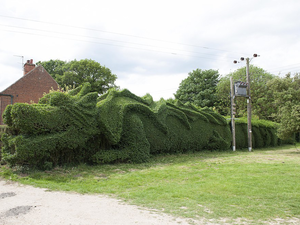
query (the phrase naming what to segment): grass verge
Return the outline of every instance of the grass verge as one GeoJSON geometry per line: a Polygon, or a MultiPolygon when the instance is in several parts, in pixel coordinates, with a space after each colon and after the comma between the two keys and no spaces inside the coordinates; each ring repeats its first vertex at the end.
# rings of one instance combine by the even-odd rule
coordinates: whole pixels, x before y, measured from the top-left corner
{"type": "Polygon", "coordinates": [[[5,166],[0,166],[0,176],[21,183],[54,190],[73,191],[80,193],[94,193],[107,194],[124,200],[130,203],[143,206],[165,212],[173,215],[195,219],[202,218],[212,219],[227,218],[235,220],[239,218],[254,221],[264,221],[277,218],[300,218],[300,150],[292,146],[285,146],[280,148],[272,148],[250,152],[243,151],[229,152],[204,152],[192,154],[161,156],[153,157],[149,163],[139,164],[125,164],[90,166],[86,165],[80,165],[76,167],[59,167],[49,171],[32,171],[22,167],[12,169],[5,166]]]}

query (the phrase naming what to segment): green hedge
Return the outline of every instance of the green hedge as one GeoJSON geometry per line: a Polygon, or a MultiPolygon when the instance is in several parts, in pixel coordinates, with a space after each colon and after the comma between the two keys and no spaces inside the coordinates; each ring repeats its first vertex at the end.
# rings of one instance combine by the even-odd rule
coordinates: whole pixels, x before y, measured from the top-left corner
{"type": "MultiPolygon", "coordinates": [[[[269,121],[261,120],[253,120],[251,121],[252,125],[252,147],[255,148],[261,148],[275,146],[282,144],[277,135],[277,129],[278,125],[275,123],[269,121]]],[[[247,118],[241,118],[236,120],[235,124],[236,128],[236,147],[240,149],[243,148],[247,148],[248,146],[247,118]]]]}
{"type": "Polygon", "coordinates": [[[100,163],[107,162],[111,160],[126,160],[134,162],[142,162],[147,161],[151,154],[187,152],[188,151],[200,151],[205,149],[216,150],[225,150],[229,148],[231,138],[230,131],[225,119],[220,115],[208,110],[200,110],[190,105],[184,105],[179,102],[171,104],[162,99],[158,102],[154,102],[151,96],[147,95],[142,98],[135,96],[127,90],[119,91],[111,90],[109,93],[99,98],[97,105],[99,112],[98,120],[99,126],[106,142],[106,148],[100,150],[93,157],[94,162],[100,163]]]}
{"type": "Polygon", "coordinates": [[[88,142],[92,142],[94,137],[98,132],[96,120],[96,109],[97,93],[89,93],[88,88],[82,89],[75,95],[59,92],[54,92],[47,95],[40,99],[39,104],[35,104],[17,103],[12,106],[6,108],[3,118],[5,122],[11,130],[11,134],[6,134],[2,135],[2,139],[4,146],[2,149],[3,160],[13,165],[18,164],[22,165],[27,164],[36,167],[44,169],[57,165],[67,163],[76,163],[86,161],[90,158],[90,149],[86,149],[88,142]]]}
{"type": "MultiPolygon", "coordinates": [[[[12,165],[28,165],[43,169],[48,169],[56,165],[71,164],[83,162],[102,164],[100,163],[128,162],[139,163],[148,161],[151,155],[158,154],[194,152],[206,150],[217,151],[223,151],[230,148],[232,138],[229,124],[222,116],[208,109],[201,109],[189,104],[183,104],[177,100],[171,103],[164,100],[154,101],[150,95],[139,97],[127,90],[117,91],[113,89],[100,97],[95,93],[90,93],[90,84],[86,84],[67,93],[57,92],[50,93],[41,98],[38,104],[31,104],[18,103],[7,107],[3,115],[4,122],[8,125],[9,131],[2,134],[3,147],[1,151],[3,160],[12,165]]],[[[252,120],[253,148],[260,148],[279,145],[281,143],[276,134],[277,124],[266,121],[252,120]]],[[[246,119],[236,119],[236,136],[237,148],[247,148],[248,144],[246,119]]]]}
{"type": "Polygon", "coordinates": [[[49,168],[56,165],[84,162],[95,163],[109,163],[119,161],[126,161],[138,163],[148,161],[151,154],[174,153],[191,151],[212,150],[225,150],[230,147],[231,137],[229,126],[223,117],[211,111],[199,109],[191,105],[184,105],[179,102],[171,104],[162,99],[156,103],[150,95],[139,97],[126,90],[120,91],[112,90],[98,98],[97,93],[90,93],[90,84],[85,84],[84,86],[71,91],[69,93],[55,92],[50,93],[41,98],[38,104],[24,104],[20,103],[7,107],[4,113],[4,120],[11,130],[11,134],[4,134],[2,138],[4,145],[2,151],[4,160],[11,164],[28,165],[40,168],[49,168]]]}
{"type": "Polygon", "coordinates": [[[3,141],[2,143],[1,137],[6,131],[7,130],[7,126],[5,125],[0,125],[0,163],[2,158],[2,152],[1,154],[2,151],[1,150],[3,146],[3,141]]]}

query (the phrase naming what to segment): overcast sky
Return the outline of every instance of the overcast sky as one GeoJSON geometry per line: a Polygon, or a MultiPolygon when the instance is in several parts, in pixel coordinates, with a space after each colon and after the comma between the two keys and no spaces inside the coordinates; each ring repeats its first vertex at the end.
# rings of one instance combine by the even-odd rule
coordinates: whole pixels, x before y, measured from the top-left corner
{"type": "Polygon", "coordinates": [[[246,65],[245,63],[233,64],[233,60],[238,60],[241,56],[251,58],[254,53],[260,54],[260,58],[254,58],[251,63],[276,75],[300,71],[300,0],[253,0],[249,1],[231,0],[116,0],[97,1],[89,0],[80,1],[68,0],[38,0],[1,0],[0,17],[0,92],[22,77],[22,55],[24,60],[33,59],[34,63],[38,61],[46,61],[52,59],[68,60],[92,59],[109,68],[118,77],[116,84],[140,96],[150,93],[155,100],[171,98],[178,88],[181,81],[187,77],[188,73],[198,68],[203,70],[210,69],[219,70],[220,75],[224,75],[246,65]]]}

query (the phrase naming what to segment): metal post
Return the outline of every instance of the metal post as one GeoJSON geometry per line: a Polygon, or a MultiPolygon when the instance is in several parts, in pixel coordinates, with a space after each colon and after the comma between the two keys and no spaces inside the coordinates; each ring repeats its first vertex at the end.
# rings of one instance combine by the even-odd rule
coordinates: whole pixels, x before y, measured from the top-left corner
{"type": "Polygon", "coordinates": [[[251,98],[250,83],[249,66],[250,59],[248,58],[246,58],[246,74],[248,86],[248,90],[247,107],[247,116],[248,120],[247,124],[248,128],[248,149],[251,153],[252,149],[252,133],[251,116],[251,98]]]}
{"type": "Polygon", "coordinates": [[[230,85],[231,91],[230,95],[231,101],[231,119],[232,135],[232,150],[234,151],[236,150],[236,146],[235,129],[235,113],[234,106],[235,108],[234,97],[235,96],[234,93],[233,83],[233,79],[234,78],[230,77],[230,85]]]}

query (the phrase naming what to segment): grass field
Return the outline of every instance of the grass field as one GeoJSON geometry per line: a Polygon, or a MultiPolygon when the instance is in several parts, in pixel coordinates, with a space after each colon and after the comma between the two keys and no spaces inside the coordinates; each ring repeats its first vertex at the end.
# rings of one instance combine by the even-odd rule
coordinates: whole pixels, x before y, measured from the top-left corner
{"type": "Polygon", "coordinates": [[[293,218],[300,218],[300,147],[290,146],[284,146],[280,148],[257,150],[252,152],[242,151],[230,152],[206,152],[191,154],[160,156],[153,157],[149,163],[139,164],[123,164],[94,166],[82,165],[75,167],[58,167],[51,171],[31,171],[24,167],[10,169],[6,166],[0,166],[0,176],[22,183],[53,190],[72,191],[80,193],[94,193],[107,194],[124,200],[131,203],[178,216],[195,219],[203,218],[216,220],[224,218],[234,221],[240,220],[251,221],[255,224],[280,218],[286,221],[293,218]]]}

